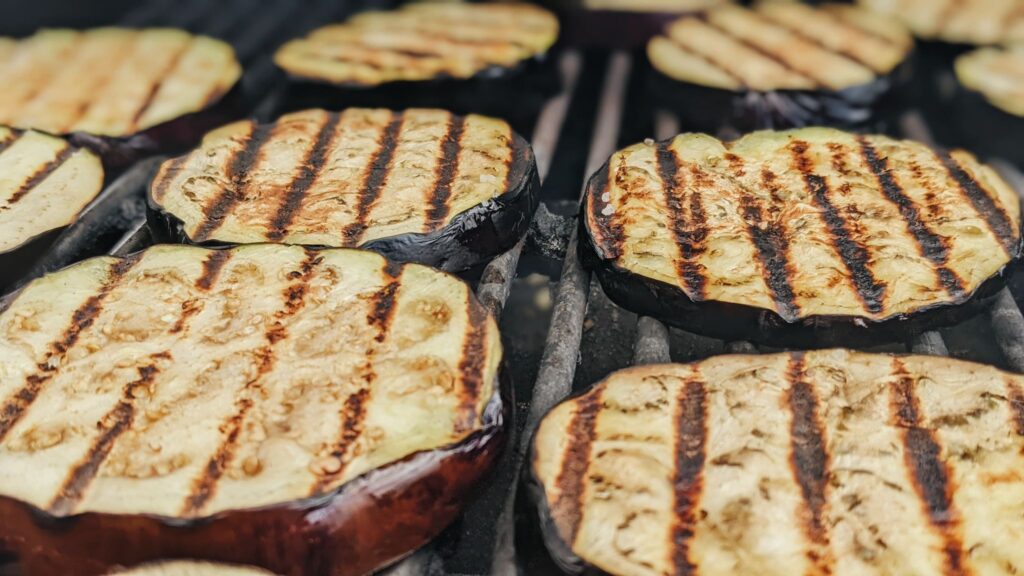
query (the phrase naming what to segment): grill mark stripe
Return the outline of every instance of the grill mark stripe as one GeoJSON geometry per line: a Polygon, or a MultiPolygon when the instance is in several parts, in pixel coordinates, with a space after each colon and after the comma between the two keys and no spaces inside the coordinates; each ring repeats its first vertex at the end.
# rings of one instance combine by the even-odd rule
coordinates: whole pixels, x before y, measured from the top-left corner
{"type": "Polygon", "coordinates": [[[795,167],[802,174],[806,187],[814,199],[827,226],[832,244],[850,274],[850,279],[864,307],[873,314],[879,314],[884,308],[886,285],[875,278],[868,264],[870,259],[866,248],[851,237],[849,225],[830,200],[830,193],[826,179],[812,172],[812,161],[806,155],[809,145],[802,141],[793,141],[790,145],[795,167]]]}
{"type": "Polygon", "coordinates": [[[810,82],[817,87],[823,86],[823,82],[817,78],[795,68],[789,63],[778,55],[761,47],[747,39],[736,35],[727,29],[713,22],[707,16],[702,14],[696,18],[706,25],[720,32],[724,35],[734,40],[739,44],[769,60],[773,61],[790,72],[797,75],[810,82]]]}
{"type": "Polygon", "coordinates": [[[603,388],[598,388],[576,400],[577,408],[570,422],[568,436],[574,441],[568,446],[564,461],[556,481],[558,489],[558,497],[554,504],[552,512],[555,517],[561,519],[560,523],[569,533],[562,536],[570,547],[574,544],[582,520],[583,510],[583,494],[585,477],[590,466],[592,444],[595,438],[597,419],[603,403],[602,398],[603,388]]]}
{"type": "Polygon", "coordinates": [[[990,195],[988,190],[980,185],[949,153],[938,156],[950,175],[957,183],[964,196],[969,200],[978,214],[982,216],[1009,256],[1013,257],[1019,251],[1019,240],[1011,219],[1003,207],[990,195]]]}
{"type": "Polygon", "coordinates": [[[275,242],[280,241],[287,233],[288,228],[296,214],[301,207],[306,194],[319,177],[332,144],[337,134],[337,129],[340,119],[340,114],[331,112],[320,127],[314,143],[303,159],[300,171],[290,184],[277,211],[271,220],[268,232],[266,236],[268,240],[275,242]]]}
{"type": "Polygon", "coordinates": [[[951,470],[942,459],[942,449],[934,431],[923,427],[920,404],[914,389],[916,383],[908,374],[902,361],[898,358],[893,358],[893,373],[898,379],[891,387],[891,408],[894,424],[900,428],[904,445],[904,459],[913,484],[934,531],[943,541],[944,573],[951,576],[971,573],[965,564],[963,545],[957,533],[959,528],[959,515],[952,500],[954,489],[951,470]]]}
{"type": "Polygon", "coordinates": [[[130,429],[135,417],[134,390],[139,387],[149,386],[155,379],[160,370],[155,361],[159,358],[169,358],[169,354],[165,352],[149,356],[151,363],[137,368],[138,378],[124,386],[122,396],[117,405],[101,419],[100,424],[104,429],[89,449],[86,456],[69,474],[58,494],[48,507],[50,514],[61,516],[71,513],[80,501],[119,437],[130,429]]]}
{"type": "MultiPolygon", "coordinates": [[[[215,495],[217,483],[234,457],[234,452],[245,418],[253,406],[253,401],[244,397],[236,401],[236,411],[220,428],[228,430],[214,454],[208,462],[201,475],[193,480],[191,490],[185,501],[182,511],[183,516],[198,516],[204,507],[215,495]]],[[[260,362],[256,376],[244,385],[243,392],[259,387],[260,380],[273,368],[275,361],[274,346],[287,335],[282,321],[293,316],[304,306],[306,290],[316,268],[324,259],[315,252],[307,249],[307,255],[300,269],[289,273],[289,277],[296,281],[284,291],[285,300],[282,309],[276,313],[276,323],[265,333],[266,345],[256,352],[260,362]]]]}
{"type": "Polygon", "coordinates": [[[4,151],[15,143],[19,140],[24,133],[24,131],[11,129],[10,134],[6,139],[0,142],[0,154],[3,154],[4,151]]]}
{"type": "MultiPolygon", "coordinates": [[[[338,463],[337,470],[321,475],[310,489],[310,496],[323,493],[330,485],[343,476],[349,462],[347,457],[351,448],[362,434],[368,405],[372,395],[372,386],[377,377],[374,364],[377,347],[372,345],[366,352],[366,361],[360,368],[364,382],[361,388],[346,398],[342,410],[342,426],[339,437],[330,453],[330,457],[336,459],[338,463]]],[[[382,343],[387,339],[395,312],[396,296],[401,284],[402,265],[386,260],[382,271],[388,282],[374,294],[370,311],[366,319],[368,325],[376,328],[375,342],[382,343]]]]}
{"type": "Polygon", "coordinates": [[[488,356],[487,344],[489,324],[489,315],[484,307],[473,299],[472,293],[467,290],[467,329],[465,333],[459,366],[461,388],[459,392],[459,418],[454,428],[458,434],[474,429],[478,416],[477,406],[483,386],[488,356]]]}
{"type": "Polygon", "coordinates": [[[737,83],[739,88],[746,88],[747,84],[741,76],[726,65],[726,63],[716,58],[710,54],[703,53],[681,43],[677,40],[669,35],[662,36],[667,39],[675,46],[682,51],[692,56],[702,60],[722,72],[735,82],[737,83]]]}
{"type": "Polygon", "coordinates": [[[7,202],[8,207],[16,203],[44,181],[57,170],[75,153],[75,149],[69,144],[65,143],[64,146],[54,159],[41,166],[26,180],[22,184],[13,194],[7,202]]]}
{"type": "Polygon", "coordinates": [[[803,353],[792,353],[787,374],[790,386],[785,398],[792,415],[790,464],[802,494],[804,510],[804,531],[811,545],[806,552],[808,559],[817,569],[817,574],[831,574],[833,570],[833,559],[829,549],[829,532],[825,515],[828,483],[830,478],[830,462],[824,428],[818,414],[818,403],[813,385],[808,382],[805,370],[805,358],[803,353]]]}
{"type": "Polygon", "coordinates": [[[885,72],[880,70],[859,56],[850,52],[832,47],[827,45],[818,39],[807,34],[770,14],[763,13],[753,9],[751,13],[761,18],[768,23],[786,31],[795,37],[818,47],[824,52],[834,55],[840,56],[851,62],[868,69],[877,74],[885,72]]]}
{"type": "Polygon", "coordinates": [[[5,437],[23,416],[25,412],[35,400],[45,384],[54,377],[59,368],[59,363],[53,365],[52,361],[61,357],[77,343],[82,333],[91,327],[102,310],[103,301],[141,257],[137,257],[119,259],[111,268],[108,279],[95,295],[88,298],[72,315],[71,322],[64,332],[60,339],[50,343],[46,359],[37,366],[37,373],[28,375],[22,388],[0,406],[0,443],[5,437]]]}
{"type": "Polygon", "coordinates": [[[919,252],[936,265],[936,274],[939,282],[950,296],[961,299],[966,293],[963,283],[955,272],[944,266],[948,262],[950,247],[946,239],[931,232],[921,218],[920,212],[915,202],[906,195],[890,169],[887,157],[880,157],[876,148],[864,136],[857,136],[864,160],[876,177],[884,196],[897,207],[909,231],[918,245],[919,252]]]}
{"type": "Polygon", "coordinates": [[[1018,436],[1024,437],[1024,388],[1009,380],[1007,383],[1009,401],[1012,412],[1013,426],[1018,436]]]}
{"type": "Polygon", "coordinates": [[[366,221],[386,182],[392,168],[394,156],[404,120],[404,114],[394,112],[378,140],[377,149],[364,176],[358,200],[357,212],[354,221],[345,227],[342,233],[343,242],[347,246],[357,246],[367,227],[366,221]]]}
{"type": "Polygon", "coordinates": [[[426,216],[424,231],[429,232],[442,228],[450,210],[449,202],[451,194],[451,187],[459,168],[461,148],[461,140],[465,127],[465,121],[463,117],[452,116],[449,122],[448,131],[441,144],[441,156],[437,170],[435,185],[428,200],[429,207],[426,216]]]}
{"type": "MultiPolygon", "coordinates": [[[[223,267],[234,253],[229,250],[215,250],[207,257],[203,264],[203,270],[200,276],[195,282],[195,286],[202,291],[209,291],[215,283],[223,267]]],[[[200,310],[197,300],[189,300],[182,303],[182,313],[171,330],[172,334],[180,333],[186,326],[190,318],[200,310]]]]}
{"type": "Polygon", "coordinates": [[[214,199],[203,208],[204,218],[197,226],[192,239],[197,242],[206,241],[215,230],[220,226],[227,215],[244,194],[247,181],[243,180],[258,162],[261,156],[260,149],[270,139],[275,125],[255,125],[241,148],[235,151],[228,163],[227,172],[228,187],[220,191],[214,199]]]}
{"type": "Polygon", "coordinates": [[[666,204],[669,209],[669,226],[681,257],[676,260],[676,272],[693,300],[703,300],[706,296],[706,279],[703,266],[697,261],[706,249],[704,245],[708,232],[700,191],[698,187],[690,191],[690,215],[688,219],[681,196],[676,191],[685,187],[685,183],[680,184],[680,164],[677,156],[671,147],[671,140],[658,143],[656,150],[659,173],[666,204]]]}
{"type": "Polygon", "coordinates": [[[108,89],[117,72],[124,64],[130,54],[134,53],[142,36],[142,32],[136,31],[135,35],[131,38],[123,50],[117,53],[118,60],[102,68],[100,81],[91,90],[88,99],[79,103],[74,115],[59,132],[63,133],[73,131],[74,127],[85,117],[91,108],[108,89]]]}
{"type": "Polygon", "coordinates": [[[173,57],[169,60],[167,65],[157,75],[146,97],[132,118],[130,130],[134,131],[138,129],[139,123],[141,119],[151,106],[157,94],[164,83],[165,79],[171,76],[184,56],[189,51],[194,41],[191,39],[186,42],[183,45],[173,57]]]}
{"type": "Polygon", "coordinates": [[[152,185],[152,198],[158,202],[162,201],[166,195],[171,185],[178,177],[191,157],[191,153],[171,159],[165,163],[166,168],[159,179],[155,179],[152,185]]]}
{"type": "Polygon", "coordinates": [[[677,423],[678,437],[675,449],[674,494],[674,507],[675,521],[672,532],[674,574],[681,576],[690,576],[698,573],[698,568],[690,554],[690,542],[694,537],[700,500],[703,490],[703,471],[705,466],[708,435],[708,417],[707,394],[704,382],[697,376],[682,387],[679,393],[677,423]]]}
{"type": "Polygon", "coordinates": [[[844,11],[835,5],[827,5],[823,7],[819,7],[819,12],[828,16],[838,23],[856,31],[863,35],[893,46],[899,45],[900,43],[885,35],[869,28],[864,27],[854,19],[847,17],[844,11]]]}

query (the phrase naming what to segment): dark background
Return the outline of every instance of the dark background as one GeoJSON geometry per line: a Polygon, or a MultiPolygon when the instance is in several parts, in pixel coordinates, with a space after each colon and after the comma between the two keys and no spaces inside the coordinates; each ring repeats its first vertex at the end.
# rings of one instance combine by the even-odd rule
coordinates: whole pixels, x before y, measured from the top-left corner
{"type": "Polygon", "coordinates": [[[0,36],[25,36],[35,31],[41,22],[46,22],[47,27],[84,27],[110,23],[115,21],[118,14],[138,5],[138,0],[101,0],[97,1],[39,0],[0,0],[0,36]]]}

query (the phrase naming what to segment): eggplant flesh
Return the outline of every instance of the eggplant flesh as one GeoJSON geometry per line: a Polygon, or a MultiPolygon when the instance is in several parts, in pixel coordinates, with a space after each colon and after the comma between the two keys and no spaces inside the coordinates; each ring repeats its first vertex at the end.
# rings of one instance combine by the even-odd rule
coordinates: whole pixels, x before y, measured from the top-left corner
{"type": "Polygon", "coordinates": [[[274,576],[273,574],[261,569],[236,565],[232,565],[186,560],[178,560],[174,561],[157,562],[125,570],[120,570],[110,573],[110,576],[118,575],[123,576],[274,576]]]}
{"type": "Polygon", "coordinates": [[[1016,475],[994,492],[988,478],[1019,466],[1024,430],[1018,423],[1022,378],[989,367],[945,358],[864,354],[843,349],[754,356],[721,356],[695,363],[637,367],[618,371],[582,394],[555,407],[542,420],[532,441],[526,480],[551,558],[568,574],[794,574],[814,565],[833,574],[888,574],[916,567],[925,572],[940,571],[950,557],[967,571],[1012,574],[1008,567],[1023,560],[1013,541],[992,535],[1020,527],[1019,495],[1024,489],[1016,475]],[[949,531],[941,511],[957,510],[958,531],[949,531]],[[991,556],[972,553],[977,543],[995,547],[991,556]],[[775,546],[757,546],[770,537],[775,546]]]}
{"type": "Polygon", "coordinates": [[[0,551],[14,554],[26,574],[108,574],[111,570],[174,558],[256,566],[281,575],[363,575],[397,560],[435,536],[456,517],[503,448],[510,384],[501,365],[498,328],[464,283],[427,267],[396,264],[370,252],[265,245],[219,250],[163,245],[126,258],[95,258],[34,281],[21,291],[0,317],[11,342],[0,359],[15,377],[0,387],[0,551]],[[337,333],[325,334],[319,319],[333,321],[337,333]],[[49,479],[29,478],[27,468],[49,479]],[[42,358],[33,369],[25,359],[42,358]]]}
{"type": "MultiPolygon", "coordinates": [[[[170,161],[156,178],[149,200],[148,221],[157,241],[198,244],[209,247],[219,247],[246,242],[279,241],[322,247],[325,239],[341,245],[372,250],[398,262],[416,262],[449,271],[462,271],[482,264],[509,249],[526,234],[537,206],[540,187],[536,164],[529,145],[502,122],[477,116],[453,117],[446,112],[434,110],[411,110],[400,113],[377,110],[350,109],[340,117],[317,111],[306,111],[282,118],[278,124],[310,119],[321,122],[320,116],[327,114],[328,122],[344,122],[355,115],[390,117],[389,125],[418,124],[421,128],[428,122],[462,122],[465,149],[441,151],[446,154],[465,155],[469,162],[465,172],[459,170],[449,180],[448,189],[455,192],[472,170],[480,170],[480,180],[489,177],[498,195],[478,198],[477,203],[453,215],[445,216],[443,224],[428,232],[420,232],[422,225],[411,221],[399,227],[407,230],[397,234],[375,234],[374,207],[388,204],[392,194],[408,195],[400,191],[388,192],[387,181],[413,178],[422,182],[424,173],[430,173],[430,183],[442,179],[426,168],[403,168],[397,160],[370,175],[367,170],[361,184],[354,187],[355,196],[366,196],[364,212],[354,217],[364,228],[355,236],[345,236],[354,224],[322,224],[331,220],[327,216],[299,226],[296,215],[288,232],[264,230],[264,222],[251,221],[251,228],[235,229],[229,236],[217,231],[204,238],[196,238],[197,223],[187,226],[166,200],[177,193],[161,189],[167,179],[171,188],[184,177],[175,175],[170,167],[179,160],[189,163],[188,157],[170,161]],[[469,141],[493,127],[508,132],[504,152],[497,148],[477,148],[469,141]],[[505,165],[494,159],[500,151],[508,157],[505,165]],[[501,179],[489,173],[500,169],[506,173],[501,179]]],[[[388,141],[379,142],[380,150],[368,161],[375,166],[382,157],[402,154],[402,127],[388,141]]],[[[425,199],[436,184],[420,185],[425,199]]],[[[445,170],[454,171],[448,158],[439,161],[445,170]]],[[[446,202],[451,205],[460,200],[453,192],[446,202]]],[[[253,175],[249,188],[258,187],[258,175],[253,175]]],[[[314,169],[326,173],[329,168],[322,163],[314,169]]],[[[384,215],[392,227],[401,224],[384,215]]],[[[339,187],[353,186],[351,182],[340,182],[339,187]]],[[[240,205],[236,210],[257,210],[240,205]]],[[[390,213],[398,208],[383,206],[390,213]]],[[[337,140],[344,140],[344,128],[337,140]]],[[[293,189],[299,185],[293,182],[288,185],[293,189]]],[[[481,186],[474,182],[466,186],[481,186]]]]}

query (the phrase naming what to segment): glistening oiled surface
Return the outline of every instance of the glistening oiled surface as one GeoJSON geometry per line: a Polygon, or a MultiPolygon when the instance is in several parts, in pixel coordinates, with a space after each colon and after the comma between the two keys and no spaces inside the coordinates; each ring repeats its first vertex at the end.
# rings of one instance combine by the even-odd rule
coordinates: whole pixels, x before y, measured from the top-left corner
{"type": "Polygon", "coordinates": [[[95,258],[31,283],[0,318],[0,494],[22,500],[58,516],[88,511],[125,514],[144,513],[175,517],[199,517],[227,510],[275,504],[328,492],[353,478],[415,452],[450,445],[480,428],[481,410],[492,397],[501,351],[497,327],[461,281],[423,266],[391,264],[377,254],[348,250],[307,251],[297,247],[258,245],[222,251],[160,245],[129,259],[95,258]]]}
{"type": "Polygon", "coordinates": [[[958,57],[955,62],[955,69],[958,80],[964,87],[979,93],[994,106],[1010,114],[1024,118],[1024,44],[1004,48],[994,47],[981,48],[958,57]]]}
{"type": "Polygon", "coordinates": [[[100,160],[90,151],[73,147],[62,139],[32,131],[25,132],[0,126],[0,254],[12,250],[41,234],[70,224],[81,210],[98,194],[103,184],[104,174],[100,160]]]}
{"type": "Polygon", "coordinates": [[[729,144],[703,134],[684,134],[666,142],[637,144],[615,154],[590,183],[585,197],[586,226],[600,258],[629,273],[678,287],[690,300],[740,304],[775,312],[790,323],[812,316],[860,317],[878,321],[941,305],[961,303],[1020,253],[1020,208],[1017,194],[993,171],[966,152],[936,153],[922,144],[879,136],[859,136],[832,129],[811,128],[781,132],[755,132],[729,144]]]}
{"type": "Polygon", "coordinates": [[[906,58],[913,44],[910,34],[903,26],[889,18],[851,6],[835,5],[812,7],[796,2],[760,2],[750,9],[737,6],[727,6],[680,18],[667,27],[663,36],[657,36],[649,42],[647,52],[654,67],[672,79],[722,89],[766,91],[782,89],[814,90],[823,89],[835,90],[868,84],[877,77],[887,75],[906,58]]]}
{"type": "Polygon", "coordinates": [[[298,77],[342,85],[372,86],[397,81],[420,81],[443,77],[467,78],[493,67],[511,68],[524,61],[545,53],[558,37],[558,22],[553,14],[537,6],[511,3],[428,3],[408,3],[397,10],[382,12],[364,12],[344,22],[317,29],[304,38],[292,41],[281,47],[275,55],[275,62],[287,72],[298,77]]]}
{"type": "Polygon", "coordinates": [[[252,242],[271,241],[349,247],[386,237],[439,231],[464,211],[523,187],[531,172],[521,164],[531,159],[526,145],[504,121],[476,115],[461,117],[442,110],[412,109],[403,112],[352,108],[340,113],[312,110],[285,115],[271,125],[244,121],[230,124],[207,135],[197,150],[163,164],[150,189],[153,202],[183,222],[186,234],[194,241],[252,242]]]}
{"type": "Polygon", "coordinates": [[[673,574],[846,575],[941,574],[1013,575],[1024,569],[1024,478],[1019,471],[1024,464],[1024,378],[979,365],[938,357],[897,357],[833,350],[817,352],[751,356],[721,356],[693,364],[637,367],[616,372],[585,395],[561,404],[544,418],[534,442],[533,473],[545,492],[542,512],[551,516],[559,538],[584,560],[614,574],[640,576],[673,574]]]}
{"type": "Polygon", "coordinates": [[[99,28],[85,31],[63,30],[43,30],[28,38],[18,41],[0,37],[0,83],[5,87],[0,93],[0,123],[21,128],[32,128],[56,134],[83,132],[105,136],[126,136],[207,107],[219,100],[235,83],[242,73],[231,46],[221,41],[172,29],[141,29],[99,28]]]}
{"type": "Polygon", "coordinates": [[[904,21],[919,38],[955,43],[983,45],[1024,41],[1024,3],[1020,0],[857,0],[858,4],[904,21]]]}

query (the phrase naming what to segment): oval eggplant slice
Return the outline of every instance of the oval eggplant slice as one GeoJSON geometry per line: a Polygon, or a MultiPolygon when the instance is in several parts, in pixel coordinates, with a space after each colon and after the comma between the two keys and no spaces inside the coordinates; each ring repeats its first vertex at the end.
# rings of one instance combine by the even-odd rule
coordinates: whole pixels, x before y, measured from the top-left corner
{"type": "Polygon", "coordinates": [[[446,77],[464,79],[483,74],[490,76],[516,67],[547,52],[558,37],[558,22],[554,15],[539,7],[527,4],[428,3],[411,3],[393,11],[360,13],[343,23],[319,28],[304,38],[291,41],[280,48],[274,56],[275,62],[293,77],[348,87],[368,87],[403,81],[421,82],[446,77]]]}
{"type": "Polygon", "coordinates": [[[724,125],[744,132],[751,129],[799,127],[818,124],[857,128],[877,119],[914,44],[908,30],[893,20],[852,6],[834,5],[811,7],[795,2],[760,2],[750,9],[737,6],[721,7],[679,19],[668,26],[664,35],[653,38],[646,49],[654,71],[654,91],[691,126],[714,133],[724,125]]]}
{"type": "Polygon", "coordinates": [[[28,574],[94,575],[171,557],[258,566],[279,574],[363,575],[416,549],[453,520],[503,445],[503,406],[498,383],[501,347],[497,326],[462,281],[424,266],[395,264],[372,252],[339,249],[318,251],[283,245],[256,245],[223,250],[164,245],[127,258],[94,258],[30,283],[0,317],[0,365],[5,376],[0,383],[0,548],[16,555],[28,574]]]}
{"type": "Polygon", "coordinates": [[[441,110],[411,109],[401,113],[380,109],[349,109],[339,114],[313,109],[283,116],[276,123],[261,125],[245,120],[208,133],[199,149],[164,164],[153,181],[150,196],[155,227],[166,229],[174,240],[212,244],[273,242],[336,247],[366,247],[400,261],[416,261],[449,270],[465,269],[502,253],[526,233],[536,204],[539,185],[534,158],[528,144],[503,121],[475,115],[460,117],[441,110]]]}
{"type": "Polygon", "coordinates": [[[112,572],[111,575],[128,576],[273,576],[273,574],[261,569],[241,566],[179,560],[149,564],[128,570],[112,572]]]}
{"type": "Polygon", "coordinates": [[[1018,0],[986,0],[946,1],[938,2],[934,0],[857,0],[858,4],[904,22],[916,36],[923,39],[955,44],[984,45],[1024,41],[1024,5],[1018,0]]]}
{"type": "Polygon", "coordinates": [[[982,48],[958,57],[955,62],[955,71],[960,87],[954,100],[952,116],[958,128],[957,141],[986,157],[1002,157],[1024,166],[1024,152],[1017,143],[1018,136],[1024,132],[1024,43],[1005,48],[982,48]]]}
{"type": "Polygon", "coordinates": [[[0,269],[5,270],[0,285],[0,290],[24,274],[38,256],[48,248],[58,231],[72,223],[82,209],[94,199],[103,187],[104,171],[99,158],[88,150],[78,148],[59,138],[33,131],[15,130],[0,126],[0,269]]]}
{"type": "Polygon", "coordinates": [[[756,356],[722,356],[687,365],[644,366],[616,372],[583,395],[559,405],[543,419],[532,443],[531,482],[551,554],[570,572],[589,565],[612,574],[638,576],[673,574],[789,576],[795,574],[875,575],[892,574],[1013,574],[1024,562],[1024,550],[1019,545],[1024,524],[1024,377],[984,366],[940,357],[902,357],[833,350],[756,356]]]}
{"type": "Polygon", "coordinates": [[[0,51],[0,80],[6,88],[0,95],[0,124],[75,137],[77,142],[93,146],[113,163],[123,163],[144,153],[177,148],[193,141],[225,114],[211,108],[229,92],[242,73],[231,46],[221,41],[172,29],[135,29],[101,28],[84,31],[64,30],[44,30],[17,43],[7,42],[8,49],[0,51]]]}
{"type": "Polygon", "coordinates": [[[1017,193],[992,170],[964,151],[936,152],[919,143],[880,136],[859,136],[826,127],[756,132],[728,144],[703,134],[683,134],[667,142],[638,144],[617,153],[589,182],[581,215],[584,261],[596,268],[606,293],[620,305],[696,332],[724,338],[749,338],[769,344],[815,347],[899,339],[924,329],[959,321],[981,308],[1002,282],[1002,270],[1021,256],[1020,209],[1017,193]]]}

